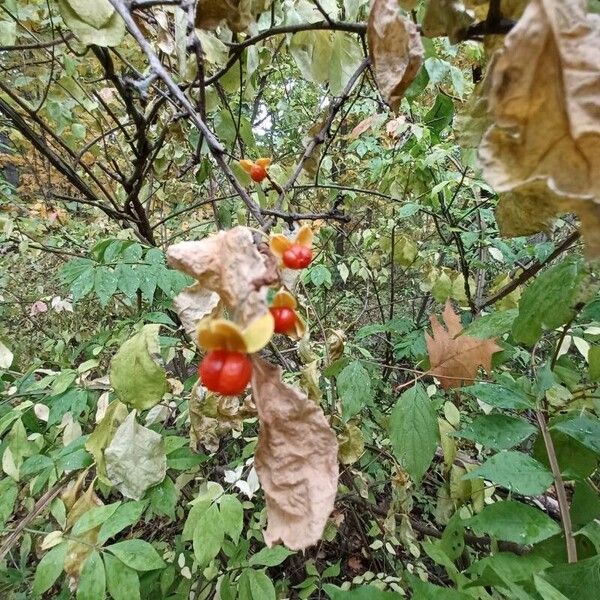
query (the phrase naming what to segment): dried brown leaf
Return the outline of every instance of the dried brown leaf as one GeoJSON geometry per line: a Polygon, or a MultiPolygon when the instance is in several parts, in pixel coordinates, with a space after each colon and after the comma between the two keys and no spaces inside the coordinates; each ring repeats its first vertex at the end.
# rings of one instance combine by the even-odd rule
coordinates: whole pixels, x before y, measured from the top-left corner
{"type": "Polygon", "coordinates": [[[201,284],[197,283],[186,288],[174,298],[174,306],[180,318],[186,332],[195,342],[196,340],[196,329],[198,324],[201,319],[207,316],[216,317],[221,315],[222,309],[220,302],[219,295],[215,292],[205,289],[201,284]]]}
{"type": "Polygon", "coordinates": [[[192,390],[189,401],[190,429],[190,446],[195,450],[205,449],[209,452],[218,452],[221,438],[233,430],[242,432],[243,427],[243,420],[256,415],[256,409],[248,396],[242,402],[238,396],[223,396],[210,392],[205,392],[201,385],[196,384],[192,390]]]}
{"type": "MultiPolygon", "coordinates": [[[[65,572],[68,576],[70,589],[74,590],[77,584],[81,570],[85,562],[94,549],[97,539],[100,526],[99,526],[78,536],[71,535],[70,533],[64,567],[65,572]]],[[[66,527],[67,532],[73,526],[78,519],[91,509],[104,504],[94,491],[92,482],[84,493],[78,497],[67,514],[66,527]]],[[[83,479],[75,485],[74,490],[78,491],[83,479]]]]}
{"type": "Polygon", "coordinates": [[[500,199],[496,208],[496,218],[501,234],[507,237],[514,237],[534,234],[540,232],[550,232],[552,225],[552,221],[558,216],[565,213],[574,213],[579,217],[586,253],[591,258],[600,256],[600,204],[576,198],[565,198],[557,195],[548,190],[543,182],[536,182],[522,187],[514,191],[499,195],[500,199]]]}
{"type": "Polygon", "coordinates": [[[506,192],[540,181],[554,194],[566,198],[596,202],[600,196],[600,65],[600,16],[586,13],[586,2],[582,0],[531,0],[518,23],[506,38],[503,49],[499,52],[490,74],[489,110],[494,122],[485,135],[480,150],[480,158],[485,176],[498,192],[506,192]]]}
{"type": "Polygon", "coordinates": [[[256,16],[265,10],[271,4],[271,0],[198,0],[196,7],[195,27],[199,29],[215,30],[223,21],[226,21],[229,28],[235,32],[241,32],[246,30],[254,21],[256,16]]]}
{"type": "Polygon", "coordinates": [[[443,317],[446,328],[442,326],[435,315],[430,316],[433,337],[425,333],[426,342],[430,361],[430,374],[439,379],[441,386],[445,389],[461,387],[474,381],[479,365],[487,371],[491,371],[491,359],[493,354],[501,350],[494,340],[474,338],[467,335],[460,335],[463,328],[457,315],[448,301],[443,312],[443,317]]]}
{"type": "Polygon", "coordinates": [[[368,28],[368,39],[369,51],[378,87],[383,97],[393,110],[397,110],[405,92],[417,74],[423,62],[424,51],[417,27],[412,21],[401,16],[396,0],[374,0],[369,17],[368,28]]]}
{"type": "Polygon", "coordinates": [[[298,550],[313,545],[319,540],[334,505],[339,472],[337,459],[338,447],[336,436],[328,424],[321,409],[303,393],[281,382],[281,369],[255,356],[253,360],[253,373],[252,388],[260,423],[259,437],[255,457],[255,466],[266,497],[268,524],[263,536],[268,546],[281,542],[291,549],[298,550]]]}
{"type": "Polygon", "coordinates": [[[349,139],[355,140],[361,135],[371,129],[374,123],[378,120],[380,116],[376,113],[367,117],[358,123],[352,130],[349,135],[348,134],[349,139]]]}
{"type": "Polygon", "coordinates": [[[268,311],[266,296],[267,292],[264,282],[270,272],[265,263],[265,255],[260,253],[254,243],[251,231],[244,227],[235,227],[199,241],[185,241],[169,247],[167,251],[167,259],[169,264],[193,277],[198,281],[198,286],[188,290],[182,304],[189,314],[200,314],[206,305],[204,295],[199,292],[200,288],[218,293],[225,305],[231,312],[232,319],[244,327],[268,311]],[[200,303],[193,309],[191,305],[193,298],[200,303]]]}

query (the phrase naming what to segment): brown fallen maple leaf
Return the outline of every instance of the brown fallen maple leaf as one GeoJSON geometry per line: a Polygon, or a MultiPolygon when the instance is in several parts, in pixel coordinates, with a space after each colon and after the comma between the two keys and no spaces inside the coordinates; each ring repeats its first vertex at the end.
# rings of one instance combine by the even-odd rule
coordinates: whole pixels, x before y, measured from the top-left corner
{"type": "Polygon", "coordinates": [[[432,331],[432,336],[426,333],[425,337],[430,361],[430,369],[429,373],[438,379],[443,389],[455,388],[470,384],[474,381],[479,366],[483,367],[488,373],[491,369],[491,359],[493,354],[502,350],[493,339],[480,339],[465,335],[460,335],[463,329],[458,316],[448,300],[442,313],[446,329],[434,314],[430,316],[432,331]]]}
{"type": "Polygon", "coordinates": [[[301,391],[282,382],[280,369],[254,355],[252,384],[254,401],[258,411],[260,428],[255,457],[255,467],[265,494],[268,521],[264,536],[267,546],[280,542],[292,550],[299,550],[315,544],[320,538],[329,516],[333,510],[339,471],[337,456],[338,452],[337,440],[321,409],[301,391]]]}

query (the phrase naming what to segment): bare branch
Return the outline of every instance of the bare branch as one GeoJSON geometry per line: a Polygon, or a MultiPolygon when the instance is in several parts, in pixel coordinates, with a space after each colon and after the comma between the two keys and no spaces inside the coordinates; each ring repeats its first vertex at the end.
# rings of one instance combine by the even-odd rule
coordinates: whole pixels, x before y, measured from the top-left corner
{"type": "Polygon", "coordinates": [[[126,6],[123,0],[109,0],[115,9],[123,18],[130,33],[134,37],[149,60],[150,66],[154,72],[165,84],[173,96],[187,113],[196,127],[204,137],[214,159],[232,186],[244,202],[252,215],[261,226],[265,223],[258,207],[237,179],[224,158],[225,150],[219,141],[202,119],[183,92],[173,80],[160,61],[151,46],[142,33],[126,6]]]}

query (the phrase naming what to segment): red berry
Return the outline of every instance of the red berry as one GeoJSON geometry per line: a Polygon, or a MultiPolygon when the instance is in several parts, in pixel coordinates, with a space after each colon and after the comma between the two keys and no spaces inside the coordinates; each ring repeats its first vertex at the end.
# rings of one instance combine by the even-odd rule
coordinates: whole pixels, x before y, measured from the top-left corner
{"type": "Polygon", "coordinates": [[[267,175],[266,169],[260,165],[254,164],[251,169],[250,174],[252,180],[256,182],[260,182],[264,180],[267,175]]]}
{"type": "Polygon", "coordinates": [[[287,333],[293,329],[296,322],[296,314],[292,309],[284,307],[274,307],[269,309],[274,319],[274,331],[277,333],[287,333]]]}
{"type": "Polygon", "coordinates": [[[201,382],[208,390],[225,395],[237,395],[243,392],[247,386],[251,378],[252,372],[252,365],[250,360],[247,355],[243,353],[224,350],[213,350],[208,352],[199,365],[199,374],[201,382]]]}
{"type": "Polygon", "coordinates": [[[291,269],[302,269],[308,266],[312,259],[312,252],[310,248],[299,244],[295,244],[283,253],[283,262],[285,266],[291,269]]]}

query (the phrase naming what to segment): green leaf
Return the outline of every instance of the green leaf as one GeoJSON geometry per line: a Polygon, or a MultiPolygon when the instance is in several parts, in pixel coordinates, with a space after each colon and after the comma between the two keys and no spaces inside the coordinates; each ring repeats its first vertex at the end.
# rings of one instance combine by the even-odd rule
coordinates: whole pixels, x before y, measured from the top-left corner
{"type": "Polygon", "coordinates": [[[165,369],[160,362],[160,354],[158,340],[160,325],[150,324],[144,326],[139,332],[123,344],[111,361],[110,376],[110,382],[121,400],[136,409],[145,410],[155,406],[162,398],[167,389],[167,378],[165,369]]]}
{"type": "Polygon", "coordinates": [[[209,563],[219,552],[223,543],[224,537],[224,526],[222,517],[217,506],[213,501],[207,508],[199,518],[193,532],[193,544],[194,554],[199,566],[203,567],[209,563]]]}
{"type": "Polygon", "coordinates": [[[404,597],[397,593],[387,591],[383,591],[371,585],[364,586],[360,586],[350,591],[342,590],[338,587],[331,584],[324,584],[323,589],[327,594],[331,600],[400,600],[404,597]]]}
{"type": "Polygon", "coordinates": [[[94,286],[95,270],[92,266],[83,271],[71,284],[70,289],[73,298],[73,302],[76,302],[89,294],[92,290],[94,286]]]}
{"type": "Polygon", "coordinates": [[[589,377],[592,381],[596,381],[600,380],[600,346],[591,346],[588,353],[589,377]]]}
{"type": "Polygon", "coordinates": [[[94,507],[85,512],[75,523],[72,530],[73,535],[78,536],[86,532],[99,526],[109,519],[121,505],[121,501],[106,505],[94,507]]]}
{"type": "Polygon", "coordinates": [[[224,528],[224,533],[228,535],[232,540],[237,545],[244,525],[244,513],[242,504],[236,496],[228,494],[221,497],[219,502],[219,506],[224,528]]]}
{"type": "Polygon", "coordinates": [[[347,421],[362,410],[371,400],[372,396],[370,376],[368,372],[362,365],[360,361],[354,361],[345,367],[337,377],[337,389],[342,405],[342,409],[344,421],[347,421]]]}
{"type": "MultiPolygon", "coordinates": [[[[76,258],[66,263],[60,270],[60,275],[63,281],[67,284],[71,284],[87,271],[93,271],[95,264],[93,260],[86,258],[76,258]]],[[[92,279],[93,281],[93,274],[92,279]]]]}
{"type": "Polygon", "coordinates": [[[538,509],[520,502],[512,501],[499,501],[485,507],[482,512],[464,521],[465,525],[471,527],[477,535],[489,535],[495,539],[522,544],[534,544],[560,533],[561,529],[559,525],[546,514],[538,509]]]}
{"type": "Polygon", "coordinates": [[[450,560],[455,561],[461,556],[464,550],[464,524],[457,511],[452,517],[445,528],[439,543],[440,547],[448,557],[450,560]]]}
{"type": "Polygon", "coordinates": [[[428,128],[437,136],[447,127],[451,124],[454,114],[454,105],[452,99],[446,95],[440,93],[437,96],[433,106],[424,117],[424,121],[428,128]]]}
{"type": "Polygon", "coordinates": [[[104,599],[106,587],[105,570],[101,557],[97,551],[94,549],[85,562],[81,571],[77,588],[76,600],[100,600],[104,599]]]}
{"type": "Polygon", "coordinates": [[[140,586],[139,577],[136,571],[125,565],[122,561],[108,553],[105,553],[103,558],[105,563],[107,584],[108,591],[114,600],[140,600],[140,586]]]}
{"type": "Polygon", "coordinates": [[[148,302],[152,303],[153,301],[157,285],[157,278],[159,265],[150,265],[148,266],[144,266],[138,267],[138,271],[140,279],[139,287],[143,295],[148,302]]]}
{"type": "Polygon", "coordinates": [[[597,454],[600,454],[600,420],[587,414],[584,414],[574,419],[560,422],[551,428],[561,432],[571,437],[597,454]]]}
{"type": "Polygon", "coordinates": [[[400,396],[392,412],[390,420],[390,438],[395,455],[414,481],[418,483],[428,468],[434,455],[438,443],[439,431],[436,414],[430,399],[422,385],[416,384],[400,396]]]}
{"type": "Polygon", "coordinates": [[[242,573],[239,583],[240,600],[276,600],[276,594],[273,584],[267,575],[262,571],[258,571],[251,569],[245,569],[242,573]]]}
{"type": "Polygon", "coordinates": [[[532,399],[522,387],[516,382],[511,381],[507,379],[505,383],[498,384],[486,383],[479,383],[462,389],[463,392],[476,397],[483,402],[496,408],[516,410],[523,409],[531,409],[535,407],[532,399]]]}
{"type": "Polygon", "coordinates": [[[309,270],[309,274],[311,282],[317,287],[325,285],[329,288],[332,284],[332,280],[331,273],[328,268],[323,265],[318,264],[314,266],[309,270]]]}
{"type": "Polygon", "coordinates": [[[164,568],[166,565],[153,546],[144,540],[138,539],[133,539],[116,543],[105,548],[113,554],[128,567],[137,571],[149,571],[164,568]]]}
{"type": "Polygon", "coordinates": [[[565,595],[560,592],[539,575],[534,575],[533,578],[534,584],[536,589],[544,600],[570,600],[565,595]]]}
{"type": "Polygon", "coordinates": [[[170,477],[165,477],[161,483],[153,487],[149,492],[150,504],[151,509],[159,516],[166,516],[172,519],[176,519],[175,510],[179,496],[177,489],[170,477]]]}
{"type": "Polygon", "coordinates": [[[430,57],[425,60],[424,67],[429,77],[429,81],[432,85],[436,85],[442,81],[450,72],[451,65],[448,62],[435,57],[430,57]]]}
{"type": "Polygon", "coordinates": [[[459,591],[445,587],[438,586],[431,583],[420,580],[418,577],[408,574],[408,580],[413,591],[414,600],[469,600],[473,597],[459,591]]]}
{"type": "Polygon", "coordinates": [[[580,560],[577,563],[558,565],[548,570],[544,574],[544,578],[554,587],[571,600],[597,600],[600,587],[600,554],[591,558],[580,560]]]}
{"type": "Polygon", "coordinates": [[[109,520],[104,522],[101,527],[98,536],[98,543],[102,544],[126,528],[136,524],[141,517],[148,504],[148,500],[128,502],[120,505],[109,520]]]}
{"type": "Polygon", "coordinates": [[[509,449],[521,443],[537,431],[537,428],[524,419],[516,417],[512,417],[502,414],[478,415],[470,424],[466,425],[463,429],[451,434],[453,436],[471,440],[481,444],[486,447],[496,450],[504,450],[509,449]]]}
{"type": "Polygon", "coordinates": [[[100,302],[101,306],[105,306],[116,291],[118,286],[118,279],[114,269],[105,266],[101,266],[95,270],[94,281],[94,290],[100,302]]]}
{"type": "Polygon", "coordinates": [[[10,46],[15,45],[17,35],[16,31],[17,23],[9,21],[0,21],[0,46],[10,46]]]}
{"type": "Polygon", "coordinates": [[[118,45],[124,37],[125,31],[125,24],[123,20],[107,0],[94,0],[93,7],[90,3],[83,0],[58,0],[61,15],[66,25],[72,30],[82,43],[89,45],[93,44],[106,47],[118,45]],[[104,20],[105,14],[110,14],[109,18],[104,20]],[[95,10],[102,8],[97,14],[95,10]],[[98,14],[101,16],[91,17],[98,14]]]}
{"type": "Polygon", "coordinates": [[[461,334],[477,338],[486,339],[498,337],[510,331],[514,321],[518,315],[518,309],[508,309],[510,310],[498,311],[481,317],[475,320],[466,327],[461,334]]]}
{"type": "Polygon", "coordinates": [[[517,582],[529,580],[533,574],[541,572],[549,567],[550,563],[542,557],[531,555],[525,555],[521,556],[507,552],[499,552],[491,556],[486,557],[472,564],[466,571],[469,574],[473,574],[478,576],[468,586],[469,588],[479,586],[502,585],[508,581],[513,582],[517,582]]]}
{"type": "MultiPolygon", "coordinates": [[[[18,489],[16,483],[9,476],[0,480],[0,528],[3,528],[6,522],[12,514],[18,493],[18,489]]],[[[22,468],[21,473],[24,474],[22,468]]]]}
{"type": "Polygon", "coordinates": [[[534,281],[523,293],[519,302],[519,314],[513,325],[512,332],[515,340],[527,346],[532,346],[540,337],[544,329],[554,329],[569,321],[575,315],[573,307],[577,300],[580,286],[586,273],[584,261],[575,257],[569,257],[562,262],[550,268],[537,277],[534,281]]]}
{"type": "Polygon", "coordinates": [[[140,425],[135,418],[136,411],[132,411],[123,423],[117,429],[111,442],[104,452],[108,477],[112,484],[116,486],[123,495],[134,500],[140,500],[148,488],[162,481],[166,474],[166,456],[164,444],[164,440],[161,435],[140,425]]]}
{"type": "Polygon", "coordinates": [[[34,596],[40,596],[46,591],[52,587],[63,571],[64,562],[67,554],[68,543],[61,543],[53,548],[46,554],[41,559],[37,567],[33,582],[32,592],[34,596]]]}
{"type": "Polygon", "coordinates": [[[140,284],[140,275],[136,266],[133,266],[128,264],[120,263],[115,267],[115,274],[118,280],[117,287],[122,292],[130,299],[134,299],[140,284]]]}
{"type": "Polygon", "coordinates": [[[490,458],[481,466],[469,472],[463,479],[483,478],[523,495],[542,495],[553,482],[553,475],[542,464],[524,453],[513,451],[505,451],[497,454],[490,458]]]}
{"type": "Polygon", "coordinates": [[[265,566],[269,567],[276,566],[284,562],[286,558],[296,553],[282,546],[274,546],[270,548],[263,548],[257,553],[250,557],[249,562],[250,566],[265,566]]]}

